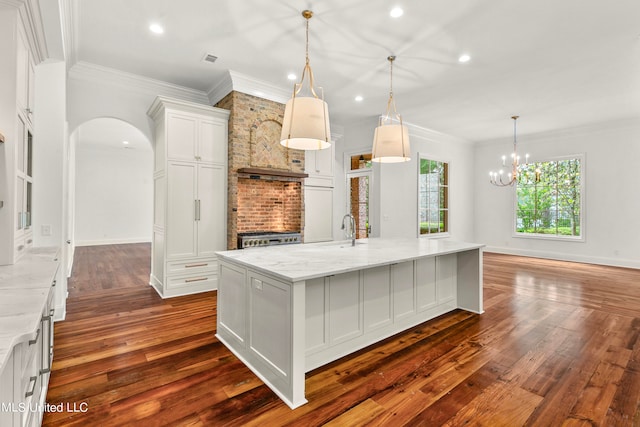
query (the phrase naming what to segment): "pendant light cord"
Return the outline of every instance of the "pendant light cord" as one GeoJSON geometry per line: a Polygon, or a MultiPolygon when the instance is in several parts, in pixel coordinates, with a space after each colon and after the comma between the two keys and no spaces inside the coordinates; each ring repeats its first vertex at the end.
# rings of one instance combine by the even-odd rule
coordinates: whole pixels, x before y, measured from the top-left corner
{"type": "Polygon", "coordinates": [[[401,122],[401,119],[397,111],[393,94],[393,63],[396,57],[392,55],[387,58],[390,64],[390,89],[388,102],[384,120],[392,120],[391,115],[392,109],[397,120],[401,122]]]}
{"type": "Polygon", "coordinates": [[[306,40],[305,51],[306,65],[309,66],[309,19],[311,18],[306,18],[306,40]]]}
{"type": "Polygon", "coordinates": [[[305,50],[305,66],[303,70],[300,82],[294,85],[294,97],[300,92],[303,86],[305,77],[308,72],[309,78],[309,88],[311,93],[315,98],[319,98],[315,90],[314,85],[314,79],[312,70],[310,66],[309,53],[309,19],[313,16],[313,12],[306,10],[301,14],[306,20],[306,28],[305,33],[306,37],[305,50]]]}

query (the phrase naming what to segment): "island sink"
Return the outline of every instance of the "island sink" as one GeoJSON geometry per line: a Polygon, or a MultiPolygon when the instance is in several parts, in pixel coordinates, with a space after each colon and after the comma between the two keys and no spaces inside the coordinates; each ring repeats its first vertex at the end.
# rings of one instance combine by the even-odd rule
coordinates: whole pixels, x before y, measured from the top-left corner
{"type": "Polygon", "coordinates": [[[458,308],[482,314],[482,245],[444,240],[416,239],[384,239],[370,238],[351,245],[351,241],[283,246],[219,252],[217,337],[226,346],[287,404],[292,408],[305,404],[305,373],[416,325],[458,308]]]}

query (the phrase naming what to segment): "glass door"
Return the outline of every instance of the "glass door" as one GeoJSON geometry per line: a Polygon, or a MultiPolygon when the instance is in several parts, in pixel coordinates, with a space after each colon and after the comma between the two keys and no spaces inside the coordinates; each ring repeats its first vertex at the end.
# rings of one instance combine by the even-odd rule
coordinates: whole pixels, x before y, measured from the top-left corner
{"type": "Polygon", "coordinates": [[[359,173],[349,173],[349,212],[355,217],[356,231],[356,239],[366,238],[370,236],[371,226],[369,213],[370,187],[371,170],[367,170],[359,173]]]}
{"type": "Polygon", "coordinates": [[[356,226],[356,239],[368,238],[371,234],[370,205],[370,191],[373,173],[371,159],[371,153],[354,155],[350,157],[350,165],[347,174],[347,204],[348,212],[354,217],[356,226]]]}

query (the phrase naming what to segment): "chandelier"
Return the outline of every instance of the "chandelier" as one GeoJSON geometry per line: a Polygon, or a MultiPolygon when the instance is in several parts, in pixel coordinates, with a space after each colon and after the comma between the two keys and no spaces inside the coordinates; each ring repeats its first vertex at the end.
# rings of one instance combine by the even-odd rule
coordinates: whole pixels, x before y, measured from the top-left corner
{"type": "Polygon", "coordinates": [[[302,15],[306,20],[306,59],[300,82],[294,84],[293,94],[290,100],[286,103],[280,143],[287,148],[306,150],[318,150],[331,147],[328,107],[324,99],[322,88],[318,88],[321,92],[321,98],[315,91],[313,73],[309,61],[309,21],[313,14],[311,10],[303,10],[302,15]],[[308,96],[299,96],[304,85],[305,77],[308,77],[308,96]]]}
{"type": "Polygon", "coordinates": [[[374,138],[372,152],[372,161],[388,163],[405,162],[410,161],[410,145],[408,131],[407,127],[403,124],[401,116],[397,112],[394,98],[393,97],[393,62],[397,57],[389,55],[388,60],[390,64],[390,92],[385,115],[380,117],[379,121],[374,133],[374,138]],[[398,124],[393,124],[394,117],[398,124]],[[393,115],[391,114],[393,109],[393,115]]]}
{"type": "MultiPolygon", "coordinates": [[[[490,177],[490,183],[498,187],[512,186],[517,183],[521,172],[521,166],[520,162],[521,158],[517,153],[517,144],[516,123],[519,116],[513,116],[511,117],[514,121],[514,128],[513,151],[511,154],[511,171],[505,175],[505,171],[501,169],[497,172],[492,171],[489,173],[490,177]]],[[[540,169],[535,169],[535,180],[537,183],[540,179],[540,169]]],[[[507,158],[504,154],[502,157],[502,167],[507,167],[506,162],[507,158]]],[[[526,154],[524,166],[528,165],[529,154],[526,154]]]]}

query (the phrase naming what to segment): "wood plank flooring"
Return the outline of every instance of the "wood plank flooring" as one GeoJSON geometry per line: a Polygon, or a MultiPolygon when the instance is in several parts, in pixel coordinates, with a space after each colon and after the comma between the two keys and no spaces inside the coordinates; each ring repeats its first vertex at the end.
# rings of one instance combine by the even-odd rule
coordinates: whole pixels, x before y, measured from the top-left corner
{"type": "Polygon", "coordinates": [[[43,425],[112,426],[134,425],[215,426],[360,426],[640,426],[640,270],[617,268],[484,253],[485,312],[482,316],[456,310],[307,374],[306,386],[309,403],[295,410],[289,409],[215,338],[216,292],[163,300],[148,286],[150,245],[120,245],[77,249],[66,320],[55,324],[55,351],[47,403],[86,411],[47,412],[43,425]]]}

